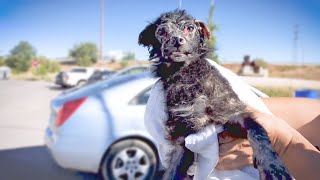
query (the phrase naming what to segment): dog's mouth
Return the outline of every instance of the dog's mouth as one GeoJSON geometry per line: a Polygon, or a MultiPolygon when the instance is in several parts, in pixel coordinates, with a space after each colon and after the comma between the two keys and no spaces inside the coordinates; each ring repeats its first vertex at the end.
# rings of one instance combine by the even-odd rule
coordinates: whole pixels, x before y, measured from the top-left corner
{"type": "Polygon", "coordinates": [[[163,55],[164,59],[168,60],[166,61],[181,62],[186,60],[186,58],[187,58],[192,55],[191,54],[191,53],[186,51],[184,52],[177,51],[169,52],[165,50],[164,49],[163,55]]]}
{"type": "Polygon", "coordinates": [[[176,62],[180,62],[186,60],[183,58],[186,58],[192,54],[188,52],[172,52],[170,56],[169,57],[176,62]]]}

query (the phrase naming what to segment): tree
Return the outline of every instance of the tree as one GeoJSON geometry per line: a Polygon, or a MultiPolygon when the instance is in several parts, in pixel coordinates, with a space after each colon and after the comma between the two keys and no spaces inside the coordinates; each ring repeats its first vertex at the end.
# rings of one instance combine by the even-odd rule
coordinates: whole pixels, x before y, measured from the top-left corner
{"type": "Polygon", "coordinates": [[[127,54],[121,59],[124,61],[134,60],[135,58],[135,53],[131,52],[127,52],[127,54]]]}
{"type": "Polygon", "coordinates": [[[211,33],[210,39],[207,42],[208,47],[211,49],[212,49],[212,51],[209,56],[210,59],[218,63],[219,63],[218,56],[216,53],[216,35],[215,37],[214,32],[217,28],[217,25],[213,23],[214,9],[214,5],[215,4],[211,3],[209,11],[208,26],[209,29],[211,33]]]}
{"type": "Polygon", "coordinates": [[[84,43],[81,43],[77,45],[74,46],[73,49],[70,50],[69,55],[74,58],[75,58],[76,62],[79,66],[87,66],[92,65],[92,64],[97,62],[98,52],[96,44],[88,42],[84,43]]]}
{"type": "Polygon", "coordinates": [[[5,64],[5,58],[2,56],[0,56],[0,66],[4,66],[5,64]]]}
{"type": "Polygon", "coordinates": [[[22,41],[10,51],[10,54],[6,60],[6,64],[10,67],[16,72],[18,73],[20,72],[24,72],[28,71],[31,66],[32,59],[35,57],[36,53],[35,47],[34,49],[31,44],[30,44],[26,41],[22,41]]]}

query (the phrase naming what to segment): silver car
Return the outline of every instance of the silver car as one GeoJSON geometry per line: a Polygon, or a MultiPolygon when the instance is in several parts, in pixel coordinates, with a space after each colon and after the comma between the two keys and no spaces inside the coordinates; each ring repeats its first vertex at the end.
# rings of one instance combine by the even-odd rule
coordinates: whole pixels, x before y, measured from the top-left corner
{"type": "Polygon", "coordinates": [[[103,179],[149,179],[153,178],[159,167],[159,160],[155,144],[150,136],[145,129],[143,120],[145,108],[149,95],[151,87],[156,81],[148,72],[121,76],[102,81],[63,93],[52,100],[51,105],[51,114],[48,127],[46,130],[46,144],[56,162],[61,166],[65,168],[88,172],[100,173],[103,179]]]}

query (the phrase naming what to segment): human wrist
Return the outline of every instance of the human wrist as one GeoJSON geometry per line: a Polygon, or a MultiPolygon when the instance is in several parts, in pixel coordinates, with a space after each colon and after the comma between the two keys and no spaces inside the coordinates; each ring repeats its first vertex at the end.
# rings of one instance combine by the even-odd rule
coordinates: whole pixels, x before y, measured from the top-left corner
{"type": "Polygon", "coordinates": [[[266,131],[268,135],[272,145],[274,149],[278,154],[281,157],[285,152],[288,146],[291,142],[293,137],[293,129],[286,122],[279,118],[275,116],[261,112],[256,111],[255,114],[257,118],[258,123],[261,124],[266,131]]]}
{"type": "MultiPolygon", "coordinates": [[[[279,124],[276,124],[275,127],[276,131],[275,136],[270,139],[274,141],[272,143],[274,147],[274,149],[278,154],[280,157],[280,158],[284,156],[285,155],[287,150],[294,144],[293,141],[294,143],[295,130],[290,127],[291,126],[286,127],[287,124],[282,123],[284,122],[279,122],[279,124]]],[[[282,121],[280,118],[279,121],[282,121]]]]}
{"type": "Polygon", "coordinates": [[[287,167],[293,176],[297,179],[318,179],[319,175],[320,175],[318,170],[320,159],[320,152],[306,139],[297,131],[293,129],[292,134],[292,138],[289,144],[287,145],[286,149],[280,157],[282,160],[287,166],[287,167]]]}

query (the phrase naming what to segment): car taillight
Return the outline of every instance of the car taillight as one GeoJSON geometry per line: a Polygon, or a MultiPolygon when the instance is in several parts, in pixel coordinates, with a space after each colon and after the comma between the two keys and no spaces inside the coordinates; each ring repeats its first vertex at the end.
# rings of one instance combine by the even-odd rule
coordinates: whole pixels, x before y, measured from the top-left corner
{"type": "Polygon", "coordinates": [[[76,99],[75,99],[71,101],[66,102],[59,111],[58,113],[56,122],[55,122],[57,126],[61,126],[80,106],[87,98],[88,97],[82,97],[84,98],[76,99]]]}
{"type": "Polygon", "coordinates": [[[63,79],[68,80],[69,78],[70,77],[66,74],[64,74],[63,77],[63,79]]]}

